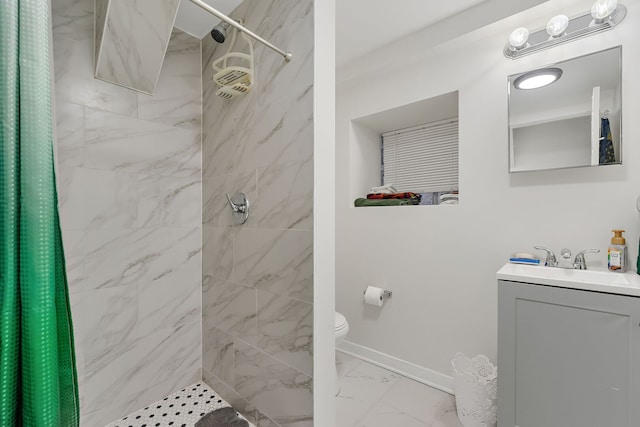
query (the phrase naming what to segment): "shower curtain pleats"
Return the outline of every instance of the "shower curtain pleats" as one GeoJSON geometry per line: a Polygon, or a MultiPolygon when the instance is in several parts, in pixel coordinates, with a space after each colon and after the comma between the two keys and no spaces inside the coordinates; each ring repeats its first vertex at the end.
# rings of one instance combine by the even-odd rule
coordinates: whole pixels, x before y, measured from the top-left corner
{"type": "Polygon", "coordinates": [[[0,0],[0,342],[0,426],[74,427],[79,425],[79,409],[73,338],[65,265],[58,214],[54,172],[49,51],[49,5],[47,0],[0,0]]]}

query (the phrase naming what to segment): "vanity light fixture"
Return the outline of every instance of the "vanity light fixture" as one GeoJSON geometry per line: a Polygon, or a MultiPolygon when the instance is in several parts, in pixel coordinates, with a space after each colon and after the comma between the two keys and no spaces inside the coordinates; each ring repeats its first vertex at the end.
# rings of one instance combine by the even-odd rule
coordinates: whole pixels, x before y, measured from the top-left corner
{"type": "Polygon", "coordinates": [[[565,15],[554,16],[547,24],[546,28],[541,29],[530,33],[525,27],[518,28],[512,32],[507,43],[504,48],[503,53],[507,58],[514,59],[571,41],[612,29],[625,18],[627,11],[626,7],[615,0],[597,0],[593,5],[591,10],[573,18],[569,18],[565,15]]]}
{"type": "Polygon", "coordinates": [[[562,75],[562,69],[555,67],[551,68],[547,68],[530,71],[516,78],[513,84],[516,89],[526,90],[539,88],[550,85],[560,79],[562,75]]]}

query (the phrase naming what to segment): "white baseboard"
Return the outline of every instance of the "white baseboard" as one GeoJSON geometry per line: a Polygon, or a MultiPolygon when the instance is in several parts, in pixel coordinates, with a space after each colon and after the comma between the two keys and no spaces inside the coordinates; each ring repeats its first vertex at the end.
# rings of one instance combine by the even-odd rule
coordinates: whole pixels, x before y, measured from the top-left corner
{"type": "Polygon", "coordinates": [[[412,363],[361,345],[344,340],[337,346],[337,350],[347,354],[364,360],[368,362],[422,383],[453,395],[453,378],[449,376],[412,363]]]}

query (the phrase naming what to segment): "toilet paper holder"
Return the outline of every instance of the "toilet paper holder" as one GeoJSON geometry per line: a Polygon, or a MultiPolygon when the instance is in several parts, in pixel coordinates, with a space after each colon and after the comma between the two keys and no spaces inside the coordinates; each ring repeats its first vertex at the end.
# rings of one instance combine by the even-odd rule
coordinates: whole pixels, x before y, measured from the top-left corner
{"type": "MultiPolygon", "coordinates": [[[[392,291],[384,290],[383,292],[383,296],[384,298],[388,298],[392,297],[392,291]]],[[[365,287],[365,291],[364,289],[363,294],[366,294],[366,290],[367,290],[365,287]]]]}

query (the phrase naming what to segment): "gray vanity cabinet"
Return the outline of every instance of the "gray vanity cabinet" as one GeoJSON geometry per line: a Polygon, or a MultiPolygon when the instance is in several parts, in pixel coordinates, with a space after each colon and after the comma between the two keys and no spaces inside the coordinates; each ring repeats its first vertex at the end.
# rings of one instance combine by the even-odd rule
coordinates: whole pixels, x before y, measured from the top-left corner
{"type": "Polygon", "coordinates": [[[640,427],[640,298],[636,297],[500,280],[498,280],[498,427],[640,427]]]}

